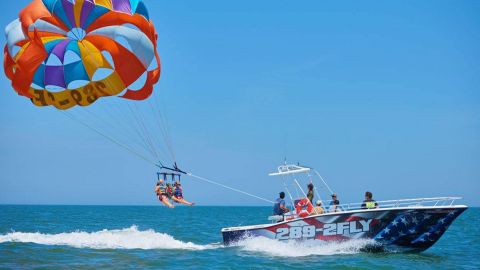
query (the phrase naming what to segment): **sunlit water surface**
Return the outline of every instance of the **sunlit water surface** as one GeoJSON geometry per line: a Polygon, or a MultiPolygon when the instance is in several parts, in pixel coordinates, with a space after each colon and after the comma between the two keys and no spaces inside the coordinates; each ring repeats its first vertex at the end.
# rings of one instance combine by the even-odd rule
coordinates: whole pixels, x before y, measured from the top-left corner
{"type": "Polygon", "coordinates": [[[263,238],[247,239],[234,246],[223,247],[220,231],[221,227],[264,223],[271,209],[267,207],[178,207],[173,210],[158,206],[0,206],[0,269],[29,269],[33,268],[56,269],[140,269],[266,269],[438,269],[442,268],[480,269],[480,208],[470,208],[457,219],[442,238],[433,247],[422,253],[412,254],[367,253],[361,250],[369,241],[361,240],[341,243],[281,242],[263,238]]]}

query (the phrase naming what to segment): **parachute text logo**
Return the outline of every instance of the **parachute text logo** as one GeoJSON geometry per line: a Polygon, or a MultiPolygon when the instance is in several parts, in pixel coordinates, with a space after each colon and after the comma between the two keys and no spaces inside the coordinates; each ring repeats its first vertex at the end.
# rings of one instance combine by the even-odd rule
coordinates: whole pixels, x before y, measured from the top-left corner
{"type": "Polygon", "coordinates": [[[33,103],[39,106],[52,105],[60,109],[67,109],[76,105],[87,106],[102,97],[117,96],[128,99],[141,100],[148,98],[152,94],[154,84],[158,82],[160,74],[160,62],[156,46],[157,35],[144,3],[140,0],[34,0],[20,12],[19,18],[9,24],[6,28],[7,43],[4,49],[4,69],[7,77],[11,80],[13,88],[21,95],[31,99],[33,103]],[[140,83],[141,87],[134,89],[140,83]]]}

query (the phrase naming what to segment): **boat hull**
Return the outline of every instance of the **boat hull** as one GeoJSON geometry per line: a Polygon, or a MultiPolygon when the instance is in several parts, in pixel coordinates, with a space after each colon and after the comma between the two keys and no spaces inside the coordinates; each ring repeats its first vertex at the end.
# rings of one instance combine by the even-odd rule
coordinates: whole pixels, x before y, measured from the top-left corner
{"type": "Polygon", "coordinates": [[[353,239],[373,239],[376,246],[386,250],[405,251],[422,251],[428,249],[443,235],[450,225],[468,207],[464,206],[434,207],[412,207],[385,209],[372,209],[329,213],[290,220],[272,224],[226,228],[222,229],[224,244],[229,245],[248,237],[264,237],[281,241],[298,240],[341,241],[347,241],[353,239]]]}

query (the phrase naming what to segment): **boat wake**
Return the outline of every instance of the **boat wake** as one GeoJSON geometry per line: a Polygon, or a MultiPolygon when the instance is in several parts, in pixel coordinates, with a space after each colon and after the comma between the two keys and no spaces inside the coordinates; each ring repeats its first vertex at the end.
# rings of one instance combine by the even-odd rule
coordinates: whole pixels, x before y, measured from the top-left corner
{"type": "MultiPolygon", "coordinates": [[[[0,235],[0,243],[12,242],[21,243],[33,243],[43,245],[56,245],[69,246],[77,248],[104,249],[170,249],[198,251],[211,249],[215,249],[225,247],[221,244],[212,244],[202,245],[178,240],[169,234],[157,232],[151,229],[145,230],[139,230],[137,226],[133,225],[132,227],[116,230],[104,230],[93,232],[78,231],[53,234],[46,234],[38,232],[33,233],[29,232],[11,232],[6,234],[0,235]]],[[[247,238],[237,242],[234,246],[246,252],[262,253],[269,256],[294,257],[300,257],[316,255],[326,255],[353,254],[363,252],[367,247],[372,245],[375,241],[363,239],[353,240],[344,242],[296,241],[281,241],[270,239],[263,237],[256,237],[254,238],[247,238]]]]}
{"type": "Polygon", "coordinates": [[[19,232],[12,232],[0,236],[0,243],[9,242],[34,243],[45,245],[60,245],[69,246],[77,248],[106,249],[168,249],[191,250],[202,250],[218,248],[224,246],[213,244],[203,245],[195,244],[191,242],[184,242],[176,239],[168,234],[157,232],[151,229],[142,231],[134,225],[129,228],[114,230],[103,230],[95,232],[90,232],[78,231],[55,234],[51,234],[19,232]]]}
{"type": "Polygon", "coordinates": [[[236,243],[236,245],[246,252],[264,253],[265,255],[278,257],[301,257],[319,255],[330,256],[328,255],[350,254],[354,254],[368,251],[369,248],[375,245],[375,241],[368,239],[356,239],[343,242],[332,242],[308,241],[280,241],[262,237],[255,237],[253,238],[246,238],[236,243]]]}

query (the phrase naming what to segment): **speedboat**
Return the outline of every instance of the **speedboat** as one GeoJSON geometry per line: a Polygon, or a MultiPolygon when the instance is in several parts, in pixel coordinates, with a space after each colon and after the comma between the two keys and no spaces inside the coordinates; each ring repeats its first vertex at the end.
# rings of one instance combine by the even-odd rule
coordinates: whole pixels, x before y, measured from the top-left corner
{"type": "MultiPolygon", "coordinates": [[[[285,188],[292,202],[293,209],[282,216],[271,216],[267,218],[272,222],[266,224],[225,228],[221,229],[224,245],[231,245],[243,239],[253,237],[264,237],[281,241],[305,241],[309,240],[320,241],[334,241],[338,242],[356,239],[369,239],[373,240],[369,246],[375,250],[392,251],[420,252],[427,249],[437,242],[456,218],[469,207],[454,203],[462,197],[446,197],[405,199],[378,201],[376,208],[367,208],[361,203],[340,204],[336,206],[334,210],[325,209],[324,213],[313,211],[311,206],[306,208],[311,212],[305,215],[305,208],[298,207],[300,202],[305,201],[306,195],[299,182],[299,176],[304,174],[311,183],[312,175],[318,176],[331,195],[333,192],[319,173],[311,168],[305,166],[284,164],[278,167],[278,171],[268,175],[275,176],[280,176],[285,179],[292,178],[292,183],[300,196],[295,201],[287,182],[285,188]]],[[[317,197],[321,198],[316,188],[317,197]]]]}

